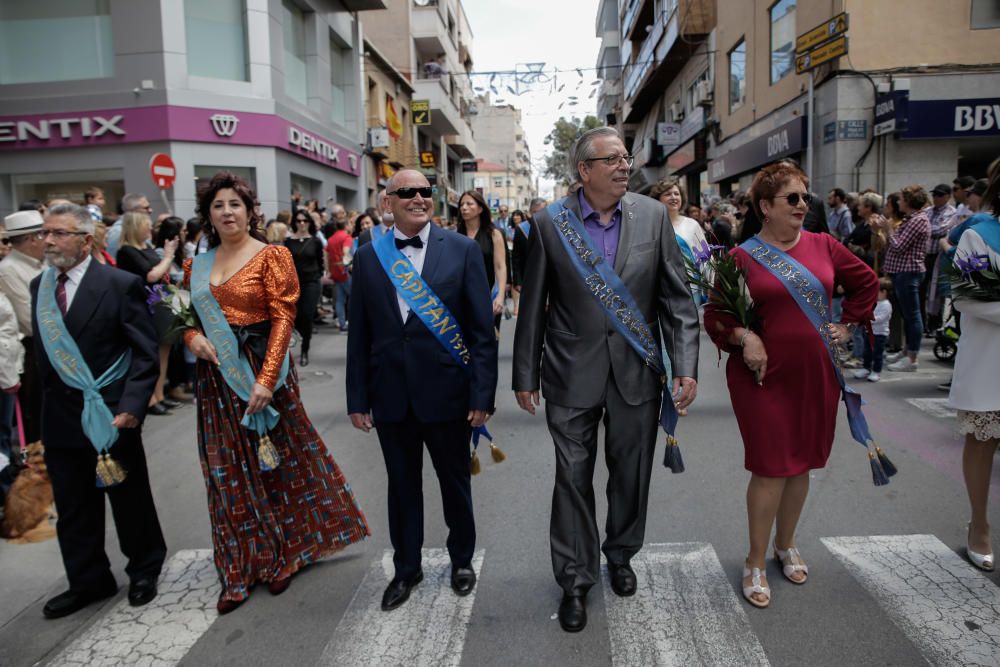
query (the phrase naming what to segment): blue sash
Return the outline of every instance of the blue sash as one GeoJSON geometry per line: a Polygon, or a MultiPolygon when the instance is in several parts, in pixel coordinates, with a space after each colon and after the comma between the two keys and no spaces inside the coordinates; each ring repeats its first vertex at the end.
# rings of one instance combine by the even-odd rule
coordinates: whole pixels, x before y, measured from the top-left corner
{"type": "Polygon", "coordinates": [[[692,264],[695,264],[695,259],[694,254],[690,246],[682,236],[676,233],[675,232],[675,237],[679,247],[684,255],[689,259],[692,264]]]}
{"type": "Polygon", "coordinates": [[[888,484],[888,477],[894,475],[896,471],[872,438],[862,407],[861,395],[847,384],[836,360],[835,352],[826,327],[831,321],[831,313],[828,295],[822,283],[809,269],[786,253],[764,242],[756,235],[739,246],[752,258],[771,273],[786,289],[820,336],[826,347],[838,381],[846,408],[852,437],[868,451],[876,486],[888,484]]]}
{"type": "Polygon", "coordinates": [[[993,251],[1000,254],[1000,220],[991,216],[987,219],[975,224],[970,228],[975,230],[976,232],[993,251]]]}
{"type": "Polygon", "coordinates": [[[464,338],[458,323],[445,304],[439,300],[410,261],[395,245],[394,234],[386,234],[373,243],[376,255],[386,275],[399,295],[411,310],[455,360],[461,366],[467,370],[470,362],[470,354],[464,342],[464,338]]]}
{"type": "Polygon", "coordinates": [[[383,222],[382,224],[376,225],[371,228],[371,240],[375,241],[386,236],[389,230],[387,226],[383,222]]]}
{"type": "Polygon", "coordinates": [[[529,221],[522,221],[519,226],[523,234],[527,237],[529,237],[531,228],[529,221]]]}
{"type": "MultiPolygon", "coordinates": [[[[196,256],[192,262],[191,285],[191,301],[194,306],[206,336],[215,348],[220,364],[221,375],[229,387],[245,402],[249,401],[251,391],[256,379],[248,360],[240,354],[240,345],[212,292],[209,277],[217,249],[213,248],[207,252],[196,256]]],[[[244,414],[240,424],[262,437],[275,427],[279,419],[279,413],[271,404],[253,415],[244,414]]],[[[283,386],[289,369],[289,359],[286,351],[275,387],[275,391],[283,386]]]]}
{"type": "MultiPolygon", "coordinates": [[[[443,302],[439,300],[407,257],[396,247],[394,234],[386,234],[373,244],[376,255],[386,275],[392,284],[396,292],[436,339],[465,371],[471,375],[470,365],[470,353],[465,344],[463,335],[458,322],[443,302]]],[[[473,429],[472,437],[474,449],[478,447],[480,436],[484,436],[492,442],[492,437],[484,424],[473,429]]],[[[498,284],[495,282],[492,295],[494,299],[498,293],[498,284]]]]}
{"type": "Polygon", "coordinates": [[[55,297],[57,269],[51,267],[42,272],[36,304],[36,316],[43,345],[50,363],[65,384],[83,393],[84,403],[81,418],[82,429],[99,456],[107,452],[119,437],[118,429],[113,426],[113,416],[99,391],[125,376],[131,364],[131,349],[125,350],[114,363],[95,380],[74,339],[70,336],[55,297]]]}
{"type": "Polygon", "coordinates": [[[670,392],[671,371],[669,357],[662,352],[640,309],[621,278],[596,250],[585,227],[572,210],[565,206],[564,200],[548,205],[547,209],[558,235],[574,267],[591,295],[605,314],[609,321],[653,372],[658,376],[663,387],[659,423],[667,435],[667,457],[676,456],[676,462],[666,464],[676,473],[684,470],[674,433],[679,417],[670,392]]]}

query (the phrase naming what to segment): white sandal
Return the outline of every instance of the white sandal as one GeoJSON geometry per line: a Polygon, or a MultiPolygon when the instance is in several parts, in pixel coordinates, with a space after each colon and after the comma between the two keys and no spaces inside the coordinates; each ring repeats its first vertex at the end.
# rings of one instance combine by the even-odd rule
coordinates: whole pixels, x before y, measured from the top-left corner
{"type": "Polygon", "coordinates": [[[799,585],[806,583],[808,579],[808,567],[804,562],[797,548],[791,547],[787,550],[781,550],[774,544],[774,557],[782,566],[782,572],[786,579],[794,584],[799,585]],[[792,576],[797,572],[801,572],[804,576],[800,579],[797,579],[792,576]]]}
{"type": "Polygon", "coordinates": [[[768,608],[770,601],[770,587],[761,585],[762,571],[758,568],[753,568],[743,567],[743,578],[751,577],[751,586],[746,586],[742,587],[742,592],[744,597],[749,603],[758,608],[768,608]],[[752,596],[755,594],[760,594],[767,598],[763,601],[759,601],[752,596]]]}

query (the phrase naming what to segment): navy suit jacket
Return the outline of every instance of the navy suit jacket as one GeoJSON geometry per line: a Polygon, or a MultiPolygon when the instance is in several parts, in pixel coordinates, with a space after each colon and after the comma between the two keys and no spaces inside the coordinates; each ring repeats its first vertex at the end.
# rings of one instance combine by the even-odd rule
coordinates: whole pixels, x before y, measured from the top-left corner
{"type": "Polygon", "coordinates": [[[470,409],[493,411],[498,372],[497,363],[498,347],[494,331],[491,301],[482,252],[474,241],[463,236],[431,225],[421,276],[439,300],[443,302],[459,324],[471,359],[468,370],[456,362],[420,319],[409,312],[405,324],[401,318],[395,289],[383,269],[370,243],[360,247],[354,257],[346,376],[348,413],[372,413],[374,421],[393,422],[403,421],[410,407],[420,422],[438,422],[465,419],[470,409]]]}
{"type": "MultiPolygon", "coordinates": [[[[95,379],[108,369],[127,348],[132,350],[131,365],[124,377],[102,389],[101,393],[112,414],[129,413],[142,421],[159,375],[159,360],[155,330],[146,303],[146,294],[142,280],[137,276],[91,260],[74,297],[64,321],[70,336],[75,340],[83,358],[95,379]]],[[[82,431],[83,393],[65,384],[51,365],[43,344],[35,307],[41,276],[31,282],[35,358],[43,393],[42,414],[42,439],[47,448],[88,448],[93,446],[82,431]]]]}

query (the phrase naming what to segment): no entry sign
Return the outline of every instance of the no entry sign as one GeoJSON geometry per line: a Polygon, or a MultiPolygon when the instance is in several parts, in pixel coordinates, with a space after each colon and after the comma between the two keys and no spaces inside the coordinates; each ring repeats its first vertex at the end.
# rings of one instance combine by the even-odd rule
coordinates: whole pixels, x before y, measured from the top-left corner
{"type": "Polygon", "coordinates": [[[176,178],[176,170],[173,162],[169,155],[162,153],[155,153],[150,160],[150,175],[155,185],[162,190],[168,189],[172,187],[176,178]]]}

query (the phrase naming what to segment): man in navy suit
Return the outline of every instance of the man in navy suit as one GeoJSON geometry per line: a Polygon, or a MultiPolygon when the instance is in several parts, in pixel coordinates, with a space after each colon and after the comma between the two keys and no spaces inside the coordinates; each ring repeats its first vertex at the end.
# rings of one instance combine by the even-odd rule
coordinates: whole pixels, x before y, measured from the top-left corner
{"type": "Polygon", "coordinates": [[[95,379],[105,372],[127,350],[131,350],[131,364],[122,378],[99,390],[120,434],[108,453],[128,473],[124,481],[106,489],[96,487],[97,452],[82,429],[83,392],[66,385],[50,363],[43,343],[37,315],[40,276],[31,281],[36,360],[42,391],[42,431],[47,469],[52,482],[58,516],[57,535],[70,589],[48,601],[42,611],[47,618],[64,617],[95,601],[114,595],[117,588],[104,547],[105,491],[110,501],[120,546],[128,561],[126,572],[130,579],[128,598],[133,607],[146,604],[156,596],[156,583],[167,552],[151,493],[141,437],[141,424],[159,373],[157,345],[140,278],[92,260],[94,226],[87,209],[73,204],[61,204],[50,209],[43,224],[46,260],[59,271],[64,324],[95,379]]]}
{"type": "Polygon", "coordinates": [[[471,563],[475,545],[475,528],[472,504],[469,445],[472,428],[483,425],[493,410],[497,377],[497,350],[490,296],[482,254],[476,242],[429,224],[433,203],[430,185],[421,173],[407,169],[394,175],[387,186],[386,208],[393,214],[395,244],[457,321],[469,354],[467,368],[455,360],[418,316],[412,313],[382,268],[373,244],[362,245],[355,256],[348,342],[347,379],[347,403],[352,425],[366,433],[376,428],[388,474],[390,538],[394,549],[395,575],[383,595],[382,609],[389,612],[406,602],[412,588],[422,580],[421,553],[423,538],[422,475],[423,445],[429,451],[441,488],[445,521],[449,529],[447,544],[452,563],[451,584],[457,595],[470,594],[477,579],[471,563]]]}

